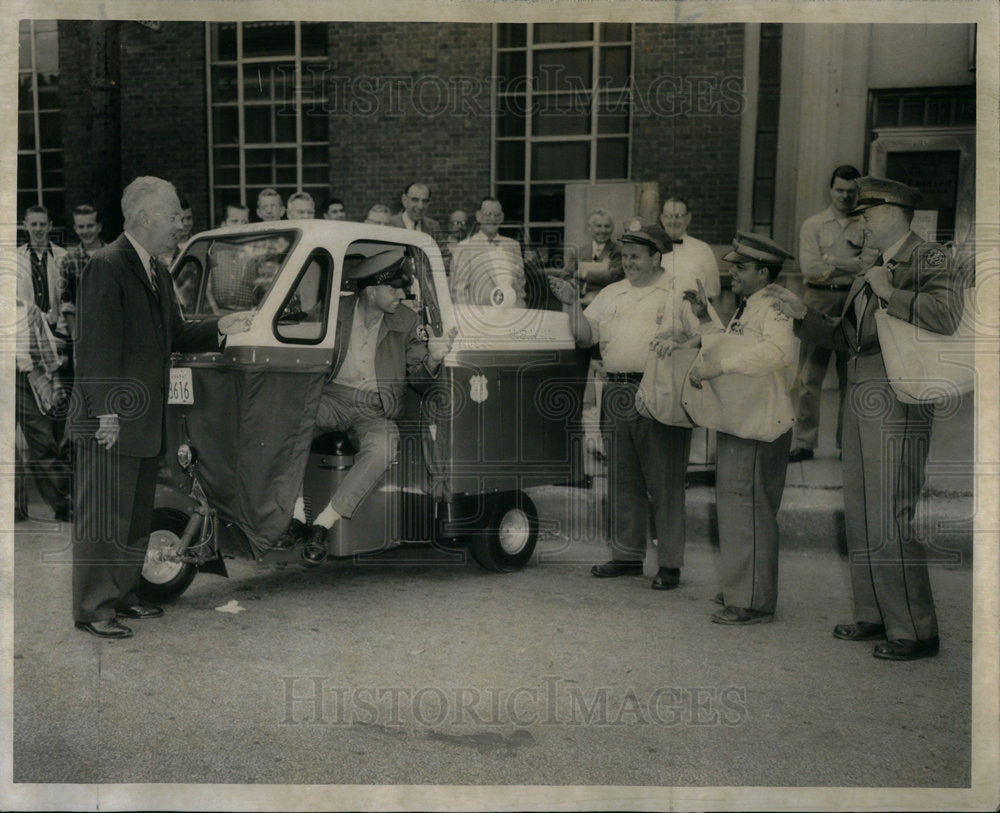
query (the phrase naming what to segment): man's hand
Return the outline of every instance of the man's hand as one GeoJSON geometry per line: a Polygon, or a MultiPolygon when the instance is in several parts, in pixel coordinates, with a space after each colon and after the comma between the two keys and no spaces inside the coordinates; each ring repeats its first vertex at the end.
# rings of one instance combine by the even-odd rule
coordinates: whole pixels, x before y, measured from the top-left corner
{"type": "Polygon", "coordinates": [[[801,299],[789,290],[775,284],[771,284],[762,289],[762,295],[770,300],[773,308],[787,317],[794,319],[802,319],[806,314],[807,308],[801,299]]]}
{"type": "Polygon", "coordinates": [[[654,351],[659,358],[672,355],[675,350],[696,347],[700,346],[701,336],[692,337],[685,340],[681,337],[674,335],[668,335],[655,337],[650,344],[650,349],[654,351]]]}
{"type": "Polygon", "coordinates": [[[723,374],[721,363],[717,361],[711,362],[706,361],[704,357],[700,357],[695,363],[689,373],[689,378],[691,385],[697,389],[702,389],[702,382],[719,376],[723,374]]]}
{"type": "Polygon", "coordinates": [[[892,283],[891,275],[887,267],[883,265],[879,265],[870,267],[865,274],[865,280],[870,286],[875,295],[884,300],[889,300],[895,289],[892,283]]]}
{"type": "Polygon", "coordinates": [[[95,433],[95,438],[100,445],[109,450],[114,446],[118,438],[120,429],[117,415],[103,415],[99,417],[100,426],[95,433]]]}
{"type": "Polygon", "coordinates": [[[227,314],[219,319],[217,326],[217,330],[224,335],[228,335],[245,332],[250,330],[255,311],[241,311],[227,314]]]}
{"type": "Polygon", "coordinates": [[[704,322],[709,321],[708,308],[708,298],[703,285],[701,279],[696,279],[697,291],[693,290],[685,290],[683,294],[683,299],[690,303],[693,312],[700,322],[704,322]]]}
{"type": "Polygon", "coordinates": [[[453,326],[444,336],[438,337],[430,337],[428,340],[428,356],[430,364],[435,367],[441,363],[451,350],[455,338],[457,334],[457,327],[453,326]]]}
{"type": "Polygon", "coordinates": [[[549,285],[552,292],[557,299],[564,304],[573,304],[579,302],[579,290],[576,283],[554,276],[549,278],[549,285]]]}

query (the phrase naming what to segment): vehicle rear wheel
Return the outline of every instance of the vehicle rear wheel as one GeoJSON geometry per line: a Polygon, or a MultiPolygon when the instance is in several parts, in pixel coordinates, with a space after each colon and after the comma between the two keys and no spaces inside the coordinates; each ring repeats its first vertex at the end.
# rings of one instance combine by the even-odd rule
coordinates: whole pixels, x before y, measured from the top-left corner
{"type": "Polygon", "coordinates": [[[153,513],[151,534],[137,592],[143,600],[153,602],[168,602],[176,599],[189,587],[197,572],[196,564],[169,560],[170,555],[181,552],[181,538],[191,515],[179,510],[170,508],[157,508],[153,513]]]}
{"type": "Polygon", "coordinates": [[[530,559],[536,546],[538,535],[538,515],[534,503],[523,491],[501,493],[493,498],[487,520],[486,527],[475,536],[472,546],[473,556],[484,568],[498,572],[509,572],[521,569],[530,559]]]}

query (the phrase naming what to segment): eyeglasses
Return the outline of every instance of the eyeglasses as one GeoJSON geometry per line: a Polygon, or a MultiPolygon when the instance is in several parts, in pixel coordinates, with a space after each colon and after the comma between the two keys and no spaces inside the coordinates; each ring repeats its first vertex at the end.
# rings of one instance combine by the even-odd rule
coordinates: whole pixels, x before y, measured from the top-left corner
{"type": "Polygon", "coordinates": [[[176,225],[182,222],[183,215],[180,213],[175,213],[175,214],[164,212],[165,211],[154,210],[154,213],[160,214],[164,216],[170,223],[176,225]]]}

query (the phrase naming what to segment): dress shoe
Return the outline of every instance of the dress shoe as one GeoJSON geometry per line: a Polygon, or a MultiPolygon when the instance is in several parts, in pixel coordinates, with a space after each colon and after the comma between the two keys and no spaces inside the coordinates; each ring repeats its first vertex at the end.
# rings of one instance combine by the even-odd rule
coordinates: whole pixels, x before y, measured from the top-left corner
{"type": "Polygon", "coordinates": [[[789,455],[789,463],[795,463],[813,459],[814,455],[814,450],[807,448],[796,448],[789,455]]]}
{"type": "Polygon", "coordinates": [[[610,578],[622,576],[637,575],[642,575],[643,565],[641,561],[620,561],[612,560],[603,564],[593,566],[590,572],[592,576],[599,578],[610,578]]]}
{"type": "Polygon", "coordinates": [[[679,586],[680,580],[680,568],[670,568],[660,567],[657,574],[652,581],[651,588],[655,590],[670,590],[675,589],[679,586]]]}
{"type": "Polygon", "coordinates": [[[885,628],[883,624],[868,622],[857,622],[850,624],[839,624],[834,627],[833,633],[834,637],[845,640],[861,641],[885,637],[885,628]]]}
{"type": "Polygon", "coordinates": [[[937,636],[924,640],[912,640],[900,639],[890,640],[885,643],[876,645],[873,651],[874,657],[881,659],[901,661],[906,661],[935,656],[939,653],[939,638],[937,636]]]}
{"type": "Polygon", "coordinates": [[[293,548],[298,544],[304,541],[308,531],[307,525],[297,519],[293,518],[288,526],[277,539],[271,547],[275,550],[285,550],[293,548]]]}
{"type": "Polygon", "coordinates": [[[746,625],[760,623],[767,623],[773,621],[773,613],[769,613],[751,609],[726,606],[723,609],[714,613],[711,620],[715,623],[726,625],[746,625]]]}
{"type": "Polygon", "coordinates": [[[75,622],[75,628],[86,631],[97,637],[107,639],[120,639],[131,637],[133,633],[131,629],[112,618],[113,619],[100,620],[92,622],[75,622]]]}
{"type": "Polygon", "coordinates": [[[129,605],[116,605],[115,610],[116,616],[126,617],[132,619],[148,619],[162,616],[164,612],[162,608],[156,606],[135,604],[129,605]]]}
{"type": "Polygon", "coordinates": [[[326,541],[328,529],[320,525],[313,524],[307,528],[302,555],[302,557],[305,563],[310,566],[318,566],[327,558],[327,545],[326,541]]]}

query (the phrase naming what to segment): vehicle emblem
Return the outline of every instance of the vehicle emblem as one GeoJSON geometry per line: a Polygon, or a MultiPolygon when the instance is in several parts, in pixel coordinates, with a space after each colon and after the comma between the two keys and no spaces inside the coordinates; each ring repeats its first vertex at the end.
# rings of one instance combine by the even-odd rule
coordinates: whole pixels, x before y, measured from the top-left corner
{"type": "Polygon", "coordinates": [[[470,397],[473,402],[480,403],[484,402],[488,397],[487,377],[483,375],[475,375],[470,378],[470,397]]]}

